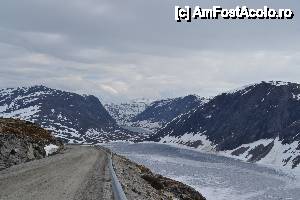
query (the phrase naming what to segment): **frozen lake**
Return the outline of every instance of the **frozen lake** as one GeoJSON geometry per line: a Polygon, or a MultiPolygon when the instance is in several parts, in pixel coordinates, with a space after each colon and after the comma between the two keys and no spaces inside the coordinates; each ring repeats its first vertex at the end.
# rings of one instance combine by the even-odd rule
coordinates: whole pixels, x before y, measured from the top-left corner
{"type": "Polygon", "coordinates": [[[145,143],[136,144],[120,143],[113,143],[108,145],[112,150],[148,167],[155,172],[165,176],[185,183],[193,187],[200,192],[209,200],[244,200],[296,200],[300,200],[300,179],[289,172],[288,174],[272,168],[250,163],[245,163],[234,159],[196,151],[163,144],[145,143]]]}

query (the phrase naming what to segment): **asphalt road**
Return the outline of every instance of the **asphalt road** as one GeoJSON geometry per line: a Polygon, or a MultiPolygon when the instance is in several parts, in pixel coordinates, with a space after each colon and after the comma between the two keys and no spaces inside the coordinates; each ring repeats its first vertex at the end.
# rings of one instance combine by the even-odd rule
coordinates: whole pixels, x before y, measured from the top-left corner
{"type": "Polygon", "coordinates": [[[26,163],[14,166],[0,172],[0,200],[59,200],[91,200],[95,199],[100,200],[112,199],[111,193],[108,160],[107,154],[101,150],[92,147],[72,146],[68,146],[64,153],[55,155],[47,158],[26,163]]]}

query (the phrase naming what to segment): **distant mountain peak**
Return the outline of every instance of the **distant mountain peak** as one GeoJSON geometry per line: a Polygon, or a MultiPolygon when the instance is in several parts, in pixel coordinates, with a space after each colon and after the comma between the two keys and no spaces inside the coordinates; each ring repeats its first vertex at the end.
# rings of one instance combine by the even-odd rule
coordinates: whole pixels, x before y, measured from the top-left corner
{"type": "Polygon", "coordinates": [[[181,97],[164,99],[155,101],[150,104],[145,110],[134,117],[131,121],[131,125],[134,126],[141,127],[145,128],[150,131],[156,131],[163,126],[179,115],[188,112],[193,108],[197,107],[205,103],[206,103],[205,99],[195,95],[189,95],[181,97]]]}

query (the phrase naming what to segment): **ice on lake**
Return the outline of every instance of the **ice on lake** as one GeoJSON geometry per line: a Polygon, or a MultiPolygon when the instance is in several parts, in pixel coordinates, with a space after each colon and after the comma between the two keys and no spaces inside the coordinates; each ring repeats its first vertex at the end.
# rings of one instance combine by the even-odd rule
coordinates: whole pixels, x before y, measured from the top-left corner
{"type": "Polygon", "coordinates": [[[289,171],[289,173],[273,168],[255,164],[242,162],[234,159],[207,153],[203,153],[196,151],[163,144],[147,143],[132,144],[124,143],[113,143],[108,145],[112,150],[148,167],[155,172],[165,176],[185,183],[191,186],[200,192],[209,200],[244,200],[300,200],[300,179],[295,175],[289,171]]]}

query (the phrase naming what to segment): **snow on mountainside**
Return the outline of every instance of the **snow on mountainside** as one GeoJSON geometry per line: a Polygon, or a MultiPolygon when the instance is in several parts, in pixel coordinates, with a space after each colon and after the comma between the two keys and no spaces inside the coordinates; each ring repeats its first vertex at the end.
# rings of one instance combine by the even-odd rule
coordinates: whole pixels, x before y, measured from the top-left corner
{"type": "Polygon", "coordinates": [[[156,131],[177,116],[187,112],[191,109],[199,106],[205,103],[207,100],[194,95],[187,95],[189,96],[168,99],[155,101],[150,104],[145,110],[134,117],[131,121],[130,125],[136,127],[142,127],[150,131],[156,131]]]}
{"type": "Polygon", "coordinates": [[[250,162],[255,162],[263,164],[267,164],[281,166],[286,166],[290,168],[295,168],[299,163],[299,158],[300,152],[299,145],[299,141],[295,141],[290,144],[283,144],[280,140],[278,136],[274,139],[262,139],[249,144],[244,144],[237,148],[236,149],[222,152],[223,155],[239,159],[250,162]]]}
{"type": "Polygon", "coordinates": [[[104,105],[106,109],[112,117],[116,120],[119,125],[128,125],[128,122],[130,122],[132,118],[133,118],[138,114],[145,110],[148,105],[152,102],[152,100],[146,99],[135,99],[131,101],[118,104],[114,103],[106,104],[104,105]]]}
{"type": "Polygon", "coordinates": [[[118,140],[137,139],[138,136],[134,133],[123,129],[118,126],[114,120],[105,109],[97,98],[93,96],[84,96],[73,93],[52,89],[42,86],[35,86],[33,87],[26,87],[2,89],[0,91],[0,117],[9,118],[18,118],[36,123],[40,125],[44,128],[54,133],[57,137],[61,138],[70,143],[94,143],[118,140]]]}
{"type": "Polygon", "coordinates": [[[149,140],[153,141],[182,144],[211,151],[215,151],[251,162],[257,162],[269,164],[274,164],[294,168],[300,164],[300,85],[295,83],[291,83],[276,81],[271,81],[250,85],[241,89],[218,95],[205,104],[175,118],[161,129],[153,136],[149,140]]]}

